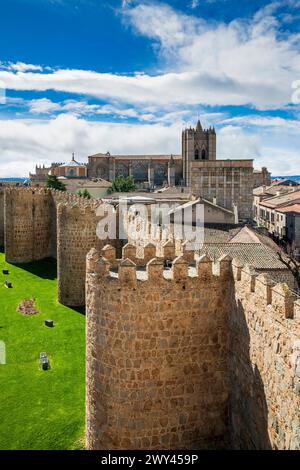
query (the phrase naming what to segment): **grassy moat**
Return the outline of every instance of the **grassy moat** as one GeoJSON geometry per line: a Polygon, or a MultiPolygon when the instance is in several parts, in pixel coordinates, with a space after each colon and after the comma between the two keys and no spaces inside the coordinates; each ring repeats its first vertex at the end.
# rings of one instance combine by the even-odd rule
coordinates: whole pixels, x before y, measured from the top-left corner
{"type": "Polygon", "coordinates": [[[5,255],[0,252],[0,341],[4,341],[6,346],[6,365],[0,365],[0,387],[1,391],[0,412],[0,449],[79,449],[84,447],[85,385],[85,318],[82,312],[58,304],[56,298],[56,264],[54,260],[49,259],[36,263],[16,266],[5,263],[5,255]],[[30,316],[17,312],[17,307],[23,299],[36,299],[37,314],[30,316]],[[46,352],[50,360],[51,369],[43,372],[39,366],[39,352],[46,352]],[[55,327],[49,328],[44,325],[44,319],[52,319],[55,327]],[[13,286],[12,290],[4,286],[5,280],[11,281],[13,286]],[[10,273],[7,277],[1,273],[3,268],[9,269],[10,273]]]}

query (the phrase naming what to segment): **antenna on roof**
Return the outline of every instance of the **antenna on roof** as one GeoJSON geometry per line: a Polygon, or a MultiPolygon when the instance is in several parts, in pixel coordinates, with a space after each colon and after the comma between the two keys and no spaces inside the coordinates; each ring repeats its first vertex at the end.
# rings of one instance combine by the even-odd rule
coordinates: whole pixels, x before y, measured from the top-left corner
{"type": "Polygon", "coordinates": [[[73,151],[72,156],[72,161],[75,161],[75,154],[73,151]]]}

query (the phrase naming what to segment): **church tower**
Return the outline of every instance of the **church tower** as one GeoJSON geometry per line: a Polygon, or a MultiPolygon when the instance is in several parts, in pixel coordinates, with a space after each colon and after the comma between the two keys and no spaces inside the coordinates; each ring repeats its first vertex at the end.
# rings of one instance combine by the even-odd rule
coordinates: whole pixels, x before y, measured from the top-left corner
{"type": "Polygon", "coordinates": [[[216,160],[216,135],[214,127],[206,130],[203,128],[199,119],[195,128],[185,129],[182,133],[182,149],[183,171],[184,185],[189,187],[191,183],[190,172],[191,162],[199,160],[216,160]]]}

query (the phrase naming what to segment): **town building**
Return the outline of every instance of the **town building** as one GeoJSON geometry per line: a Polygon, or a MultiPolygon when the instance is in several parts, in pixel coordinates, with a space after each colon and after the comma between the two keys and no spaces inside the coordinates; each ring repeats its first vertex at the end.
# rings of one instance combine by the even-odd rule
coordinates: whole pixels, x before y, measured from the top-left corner
{"type": "Polygon", "coordinates": [[[55,167],[51,170],[51,174],[58,176],[56,177],[75,178],[87,178],[87,169],[86,165],[82,164],[75,160],[75,156],[73,152],[71,161],[60,165],[55,167]]]}
{"type": "Polygon", "coordinates": [[[289,252],[298,257],[300,249],[300,231],[299,227],[300,213],[300,192],[299,185],[292,187],[275,185],[268,188],[258,188],[254,190],[254,205],[253,207],[254,219],[258,227],[263,227],[276,241],[285,245],[289,252]]]}
{"type": "Polygon", "coordinates": [[[253,166],[253,159],[217,159],[216,144],[217,138],[215,129],[211,127],[204,129],[199,119],[196,126],[185,129],[182,133],[182,155],[165,154],[153,155],[116,155],[109,152],[90,155],[86,165],[76,162],[73,155],[72,161],[66,164],[54,164],[48,169],[44,168],[37,168],[36,175],[30,175],[33,181],[41,177],[45,179],[47,171],[60,177],[71,178],[86,178],[91,179],[98,178],[110,182],[114,181],[118,176],[131,176],[140,189],[153,191],[163,187],[176,188],[179,192],[183,187],[197,198],[207,201],[230,212],[238,211],[239,220],[250,221],[252,218],[252,192],[255,185],[270,182],[270,174],[266,168],[254,173],[253,166]]]}
{"type": "Polygon", "coordinates": [[[289,253],[293,255],[296,259],[300,261],[300,204],[297,203],[289,206],[282,207],[277,210],[278,216],[284,225],[282,228],[283,237],[287,245],[289,253]]]}
{"type": "Polygon", "coordinates": [[[253,173],[253,187],[256,188],[262,186],[270,186],[272,183],[271,173],[268,171],[266,167],[262,167],[262,169],[260,170],[254,170],[253,173]]]}

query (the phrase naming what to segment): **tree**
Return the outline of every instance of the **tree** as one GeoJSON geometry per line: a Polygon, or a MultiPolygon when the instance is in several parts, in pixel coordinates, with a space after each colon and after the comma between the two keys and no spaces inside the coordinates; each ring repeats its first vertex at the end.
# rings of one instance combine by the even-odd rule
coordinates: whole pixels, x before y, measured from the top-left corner
{"type": "Polygon", "coordinates": [[[278,252],[278,257],[281,262],[285,265],[292,274],[295,280],[298,287],[299,292],[300,290],[300,266],[298,261],[294,258],[293,253],[287,254],[286,254],[281,251],[282,252],[278,252]]]}
{"type": "Polygon", "coordinates": [[[117,192],[127,192],[134,191],[136,190],[136,186],[132,177],[130,176],[124,177],[126,176],[119,176],[112,182],[112,187],[108,189],[108,193],[117,192]]]}
{"type": "Polygon", "coordinates": [[[91,195],[87,189],[83,189],[85,190],[78,190],[77,193],[78,196],[88,199],[91,199],[92,196],[91,195]]]}
{"type": "Polygon", "coordinates": [[[62,191],[66,191],[66,185],[59,180],[56,175],[48,175],[46,186],[48,188],[54,189],[62,191]]]}

